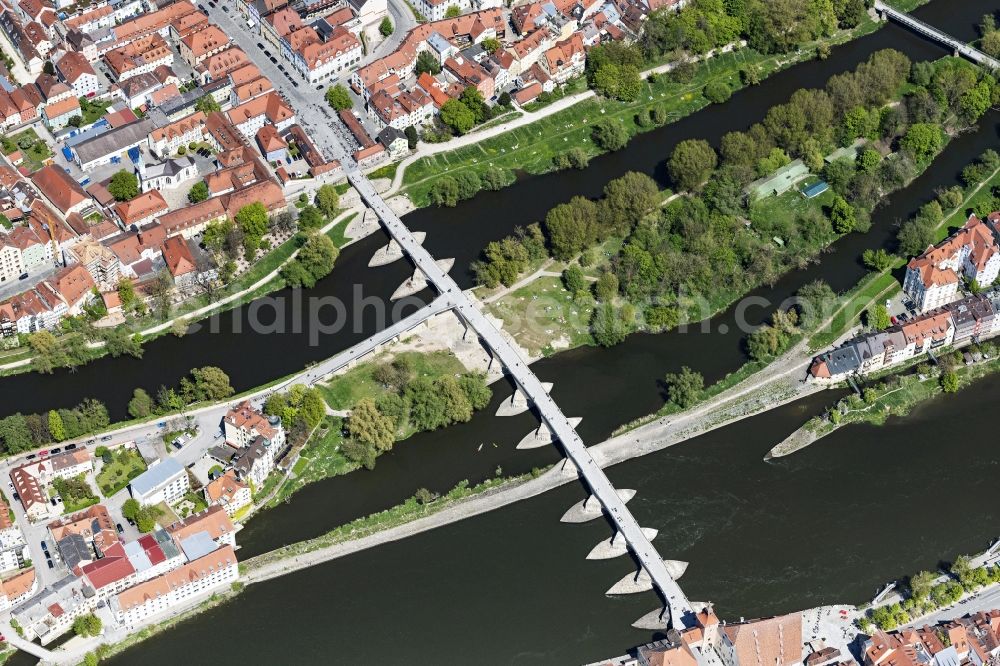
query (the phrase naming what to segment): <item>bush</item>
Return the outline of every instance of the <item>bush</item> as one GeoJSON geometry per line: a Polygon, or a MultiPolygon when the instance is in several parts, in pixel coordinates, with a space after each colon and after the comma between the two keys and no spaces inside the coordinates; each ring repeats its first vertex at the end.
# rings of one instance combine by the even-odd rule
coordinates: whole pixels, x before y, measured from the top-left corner
{"type": "Polygon", "coordinates": [[[728,101],[732,94],[730,87],[725,82],[719,81],[711,81],[703,89],[703,94],[711,103],[719,104],[728,101]]]}
{"type": "Polygon", "coordinates": [[[619,122],[609,118],[601,121],[594,125],[592,132],[592,138],[597,146],[605,150],[612,151],[617,151],[624,147],[628,141],[628,134],[619,122]]]}

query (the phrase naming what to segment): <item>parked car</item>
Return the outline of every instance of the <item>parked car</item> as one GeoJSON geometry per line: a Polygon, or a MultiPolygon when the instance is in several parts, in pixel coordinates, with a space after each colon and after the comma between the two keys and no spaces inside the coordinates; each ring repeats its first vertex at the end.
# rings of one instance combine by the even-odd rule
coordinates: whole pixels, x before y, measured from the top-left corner
{"type": "Polygon", "coordinates": [[[96,438],[92,438],[88,440],[87,443],[89,445],[96,443],[96,438]]]}
{"type": "Polygon", "coordinates": [[[54,497],[50,499],[50,502],[52,506],[57,506],[57,502],[55,497],[54,497]]]}
{"type": "Polygon", "coordinates": [[[50,452],[51,455],[55,455],[61,452],[63,450],[59,447],[58,447],[51,449],[50,452]]]}
{"type": "Polygon", "coordinates": [[[116,523],[116,528],[119,534],[123,534],[124,533],[124,529],[121,523],[116,523]]]}
{"type": "Polygon", "coordinates": [[[277,59],[273,56],[270,56],[269,59],[271,62],[276,64],[277,63],[277,59]]]}
{"type": "Polygon", "coordinates": [[[222,6],[222,10],[224,13],[228,13],[229,11],[229,10],[228,6],[224,5],[222,6]]]}
{"type": "Polygon", "coordinates": [[[177,439],[175,439],[172,443],[173,447],[179,451],[182,447],[182,443],[177,439]]]}
{"type": "Polygon", "coordinates": [[[112,439],[112,435],[108,435],[101,437],[101,441],[109,441],[112,439]]]}
{"type": "Polygon", "coordinates": [[[263,49],[265,48],[263,44],[259,42],[256,44],[258,48],[263,49]]]}
{"type": "Polygon", "coordinates": [[[48,559],[50,560],[47,560],[47,565],[49,569],[54,569],[54,565],[52,560],[48,559]]]}
{"type": "Polygon", "coordinates": [[[24,273],[19,276],[19,280],[24,280],[28,278],[29,276],[29,274],[28,273],[24,273]]]}
{"type": "Polygon", "coordinates": [[[36,458],[37,456],[34,454],[30,454],[26,456],[26,460],[31,460],[36,458]]]}
{"type": "Polygon", "coordinates": [[[15,502],[19,502],[20,500],[19,494],[17,492],[13,492],[13,499],[15,502]]]}
{"type": "Polygon", "coordinates": [[[67,451],[75,450],[77,448],[77,444],[73,443],[66,446],[65,449],[67,451]]]}
{"type": "Polygon", "coordinates": [[[48,551],[46,542],[43,539],[40,543],[41,548],[43,552],[47,553],[48,551]]]}
{"type": "Polygon", "coordinates": [[[38,456],[41,457],[46,457],[50,454],[48,450],[42,450],[38,452],[38,456]]]}

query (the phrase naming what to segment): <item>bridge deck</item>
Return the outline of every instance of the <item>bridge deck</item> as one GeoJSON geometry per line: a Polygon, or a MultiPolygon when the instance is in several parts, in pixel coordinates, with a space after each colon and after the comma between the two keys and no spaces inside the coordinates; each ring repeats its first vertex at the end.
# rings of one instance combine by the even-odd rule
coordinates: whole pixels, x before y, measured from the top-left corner
{"type": "Polygon", "coordinates": [[[894,19],[915,31],[943,44],[951,48],[958,53],[978,63],[993,69],[1000,69],[1000,62],[975,48],[956,39],[950,35],[906,13],[893,8],[881,0],[875,0],[874,5],[875,10],[894,19]]]}
{"type": "Polygon", "coordinates": [[[503,364],[518,386],[539,411],[543,420],[562,443],[567,455],[577,468],[604,509],[664,598],[673,624],[679,627],[684,615],[691,611],[691,606],[680,587],[669,574],[662,558],[644,534],[600,466],[596,464],[583,442],[553,399],[548,394],[540,381],[522,360],[517,352],[462,291],[450,276],[438,266],[430,253],[416,242],[409,230],[388,206],[360,171],[350,167],[347,178],[382,221],[390,235],[395,239],[428,279],[453,306],[458,315],[478,334],[503,364]]]}

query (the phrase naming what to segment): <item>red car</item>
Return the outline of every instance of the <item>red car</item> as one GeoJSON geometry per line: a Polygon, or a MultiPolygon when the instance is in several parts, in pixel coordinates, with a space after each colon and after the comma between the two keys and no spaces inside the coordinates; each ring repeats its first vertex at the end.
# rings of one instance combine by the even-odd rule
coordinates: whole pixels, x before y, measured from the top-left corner
{"type": "Polygon", "coordinates": [[[38,452],[38,456],[43,457],[45,457],[49,455],[49,451],[47,450],[43,450],[38,452]]]}

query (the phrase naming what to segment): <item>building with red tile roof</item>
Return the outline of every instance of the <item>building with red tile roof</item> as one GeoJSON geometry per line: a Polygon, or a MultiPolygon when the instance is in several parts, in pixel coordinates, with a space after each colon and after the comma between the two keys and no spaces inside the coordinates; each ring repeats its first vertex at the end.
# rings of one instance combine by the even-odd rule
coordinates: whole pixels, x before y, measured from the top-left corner
{"type": "Polygon", "coordinates": [[[161,214],[168,210],[169,206],[159,191],[153,190],[141,194],[128,201],[118,203],[114,208],[114,212],[125,227],[141,227],[152,222],[161,214]]]}
{"type": "Polygon", "coordinates": [[[81,212],[93,205],[91,200],[81,186],[60,167],[55,165],[48,165],[31,175],[31,180],[35,186],[64,216],[72,212],[81,212]]]}
{"type": "Polygon", "coordinates": [[[194,67],[209,57],[226,49],[231,43],[230,38],[217,26],[213,24],[208,24],[201,29],[191,32],[180,41],[178,46],[182,58],[189,66],[194,67]]]}
{"type": "Polygon", "coordinates": [[[158,221],[159,225],[163,228],[168,237],[179,234],[186,238],[190,238],[201,232],[209,223],[226,219],[226,211],[220,199],[212,198],[199,203],[195,204],[163,214],[158,221]]]}
{"type": "Polygon", "coordinates": [[[162,253],[168,269],[176,284],[181,285],[191,282],[197,274],[197,265],[185,239],[181,236],[175,235],[165,240],[162,246],[162,253]]]}
{"type": "Polygon", "coordinates": [[[89,97],[97,93],[99,89],[99,82],[95,71],[84,55],[76,51],[68,51],[55,63],[55,67],[66,82],[71,86],[73,95],[77,97],[89,97]]]}
{"type": "Polygon", "coordinates": [[[97,287],[92,277],[84,266],[78,264],[61,269],[51,280],[52,285],[67,304],[69,315],[75,315],[81,313],[84,305],[89,300],[91,292],[97,287]]]}
{"type": "Polygon", "coordinates": [[[977,282],[980,287],[987,287],[993,284],[1000,273],[1000,249],[990,223],[981,220],[973,213],[962,228],[937,245],[929,246],[921,255],[910,260],[904,280],[903,289],[921,311],[933,309],[957,299],[960,275],[977,282]]]}

